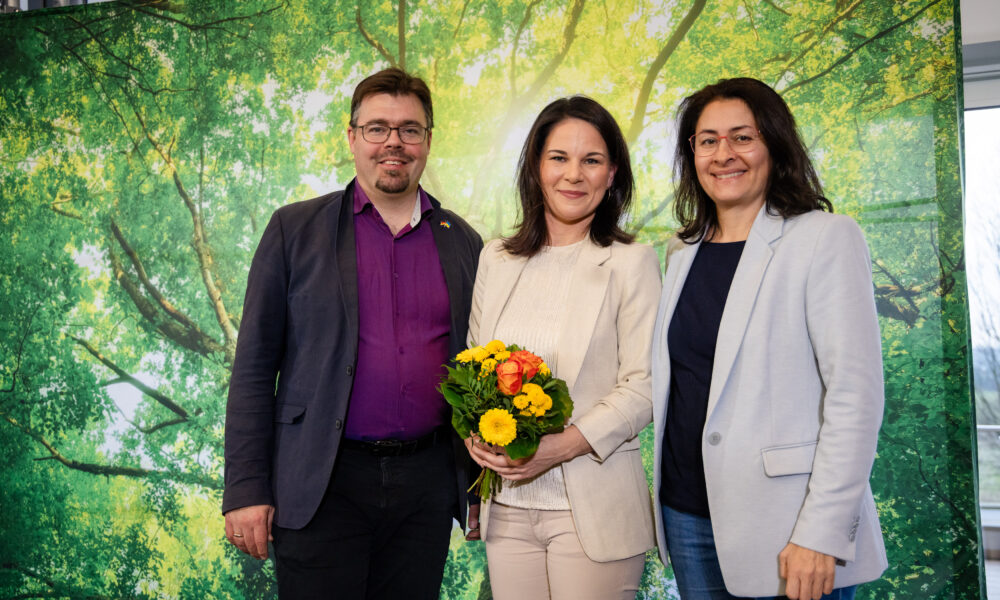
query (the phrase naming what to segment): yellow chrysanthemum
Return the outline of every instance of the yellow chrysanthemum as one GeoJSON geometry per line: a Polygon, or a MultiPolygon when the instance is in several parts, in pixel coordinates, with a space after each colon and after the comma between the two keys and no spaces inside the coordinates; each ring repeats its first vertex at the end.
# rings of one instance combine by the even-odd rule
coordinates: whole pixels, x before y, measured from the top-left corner
{"type": "Polygon", "coordinates": [[[461,363],[470,363],[473,359],[473,354],[471,349],[467,349],[462,351],[456,356],[456,360],[461,363]]]}
{"type": "Polygon", "coordinates": [[[519,411],[519,415],[524,416],[531,416],[533,415],[533,411],[530,407],[523,410],[519,411]]]}
{"type": "Polygon", "coordinates": [[[497,361],[492,358],[487,358],[482,362],[478,376],[479,379],[483,379],[487,377],[493,373],[497,365],[497,361]]]}
{"type": "Polygon", "coordinates": [[[516,408],[522,410],[526,408],[529,404],[529,399],[527,395],[523,394],[519,394],[513,398],[513,403],[516,408]]]}
{"type": "Polygon", "coordinates": [[[493,340],[486,344],[485,348],[489,353],[494,354],[501,352],[506,351],[506,345],[502,341],[498,340],[493,340]]]}
{"type": "Polygon", "coordinates": [[[527,383],[522,386],[521,395],[525,398],[526,406],[519,406],[517,403],[517,398],[515,398],[515,406],[519,409],[523,409],[520,414],[525,415],[541,416],[552,407],[552,400],[550,396],[546,394],[541,386],[531,383],[527,383]]]}
{"type": "Polygon", "coordinates": [[[503,409],[495,408],[487,411],[481,418],[479,422],[479,432],[485,442],[491,444],[499,446],[505,446],[513,441],[516,437],[516,421],[514,417],[511,413],[503,409]]]}
{"type": "Polygon", "coordinates": [[[495,359],[501,362],[506,360],[510,357],[511,353],[505,350],[494,354],[495,359]]]}
{"type": "Polygon", "coordinates": [[[525,383],[522,387],[522,393],[526,395],[530,398],[538,396],[544,395],[543,388],[537,384],[531,383],[525,383]]]}
{"type": "Polygon", "coordinates": [[[551,376],[551,371],[549,367],[548,367],[546,363],[542,362],[538,368],[538,373],[544,376],[551,376]]]}
{"type": "Polygon", "coordinates": [[[480,362],[487,358],[490,354],[483,346],[478,346],[471,349],[470,350],[474,361],[480,362]]]}

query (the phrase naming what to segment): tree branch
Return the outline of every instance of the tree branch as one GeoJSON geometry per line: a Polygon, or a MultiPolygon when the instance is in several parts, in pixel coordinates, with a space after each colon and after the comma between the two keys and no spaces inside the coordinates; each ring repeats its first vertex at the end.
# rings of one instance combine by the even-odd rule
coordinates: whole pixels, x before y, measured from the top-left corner
{"type": "Polygon", "coordinates": [[[764,0],[765,3],[786,16],[792,16],[788,12],[778,6],[771,0],[764,0]]]}
{"type": "Polygon", "coordinates": [[[385,47],[380,43],[372,38],[365,29],[361,13],[361,1],[356,5],[355,18],[359,31],[367,43],[377,50],[382,55],[385,60],[389,62],[390,66],[397,67],[399,66],[395,59],[391,56],[385,47]]]}
{"type": "Polygon", "coordinates": [[[929,478],[924,469],[923,462],[923,453],[909,444],[898,439],[892,436],[884,436],[881,438],[890,443],[906,449],[916,458],[917,464],[917,471],[927,490],[931,491],[931,495],[935,496],[941,500],[950,508],[953,515],[957,517],[965,526],[969,530],[975,530],[974,523],[971,523],[966,512],[956,505],[949,495],[940,490],[940,486],[929,478]]]}
{"type": "Polygon", "coordinates": [[[942,0],[933,0],[909,17],[896,23],[888,28],[869,38],[860,44],[852,48],[826,68],[816,74],[805,79],[791,84],[782,90],[778,90],[780,94],[785,94],[795,89],[809,84],[825,76],[842,64],[868,45],[888,35],[904,25],[913,21],[927,10],[942,0]]]}
{"type": "Polygon", "coordinates": [[[32,310],[20,339],[18,343],[18,347],[16,355],[16,365],[11,375],[11,381],[9,387],[0,390],[0,392],[7,393],[11,393],[15,390],[17,378],[21,369],[25,342],[31,331],[31,326],[35,317],[43,305],[40,303],[36,303],[32,310]]]}
{"type": "Polygon", "coordinates": [[[886,268],[880,260],[875,260],[874,264],[877,269],[891,281],[893,285],[889,286],[876,286],[875,293],[877,299],[881,298],[887,301],[897,297],[904,299],[910,306],[910,310],[898,309],[909,317],[905,319],[911,326],[919,315],[919,308],[913,299],[923,291],[918,288],[908,288],[886,268]]]}
{"type": "Polygon", "coordinates": [[[189,419],[179,417],[177,418],[168,420],[149,427],[136,426],[139,431],[145,434],[152,433],[161,429],[185,423],[189,419]]]}
{"type": "Polygon", "coordinates": [[[108,254],[115,279],[125,291],[141,314],[157,331],[170,340],[185,348],[206,356],[212,353],[225,353],[225,348],[210,338],[206,338],[195,335],[175,322],[161,320],[156,305],[147,299],[137,285],[125,271],[120,259],[113,249],[109,248],[108,254]]]}
{"type": "Polygon", "coordinates": [[[855,0],[852,4],[847,7],[833,19],[826,23],[820,32],[810,44],[788,62],[775,79],[775,81],[780,81],[784,75],[790,71],[792,67],[808,54],[824,40],[825,36],[844,20],[852,14],[861,4],[863,0],[855,0]]]}
{"type": "Polygon", "coordinates": [[[644,127],[644,121],[647,107],[652,88],[658,75],[669,58],[686,35],[706,5],[706,0],[696,0],[649,67],[637,97],[634,111],[626,137],[626,141],[631,145],[637,140],[644,127]]]}
{"type": "Polygon", "coordinates": [[[655,207],[633,222],[629,223],[629,230],[631,234],[636,234],[644,228],[648,222],[661,213],[671,203],[674,198],[673,193],[668,193],[655,207]]]}
{"type": "Polygon", "coordinates": [[[16,564],[11,562],[5,562],[0,565],[0,569],[3,569],[15,571],[40,582],[50,589],[55,589],[59,586],[55,581],[40,574],[31,569],[16,564]]]}
{"type": "Polygon", "coordinates": [[[44,447],[51,454],[44,459],[54,459],[71,469],[95,475],[116,476],[155,480],[165,480],[185,484],[193,484],[216,490],[222,489],[223,485],[217,478],[182,472],[174,473],[134,467],[107,465],[81,462],[65,457],[44,437],[5,413],[0,412],[5,420],[44,447]]]}
{"type": "Polygon", "coordinates": [[[191,215],[194,232],[193,243],[198,260],[203,281],[219,325],[223,332],[225,339],[225,351],[227,362],[231,363],[234,359],[237,335],[237,331],[233,325],[216,281],[213,257],[207,240],[203,222],[199,209],[187,192],[180,179],[177,169],[171,165],[173,179],[176,187],[191,215]]]}
{"type": "MultiPolygon", "coordinates": [[[[228,31],[220,26],[224,24],[258,18],[269,14],[283,7],[287,7],[287,2],[283,1],[270,8],[252,14],[230,17],[199,24],[191,23],[147,9],[146,6],[152,6],[158,8],[168,3],[140,1],[142,2],[123,2],[122,4],[134,11],[179,25],[191,31],[217,30],[228,31]]],[[[170,11],[179,14],[185,14],[184,9],[177,11],[170,11]]]]}
{"type": "Polygon", "coordinates": [[[511,89],[512,105],[517,95],[517,71],[516,67],[519,48],[520,39],[523,32],[532,18],[532,11],[542,0],[532,0],[525,8],[524,14],[515,32],[510,58],[509,81],[510,91],[511,89]]]}
{"type": "Polygon", "coordinates": [[[147,274],[140,258],[124,236],[115,220],[110,218],[110,230],[130,261],[141,284],[164,312],[189,331],[191,335],[202,338],[204,345],[217,342],[205,333],[188,317],[179,310],[174,304],[167,300],[150,279],[147,274]]]}
{"type": "Polygon", "coordinates": [[[404,70],[406,69],[406,0],[398,0],[399,4],[397,12],[398,58],[399,67],[404,70]]]}
{"type": "Polygon", "coordinates": [[[563,42],[560,49],[544,68],[522,96],[518,99],[514,108],[518,109],[525,104],[530,103],[546,84],[566,57],[575,39],[575,32],[580,20],[586,0],[574,0],[569,16],[563,30],[563,42]]]}
{"type": "Polygon", "coordinates": [[[452,39],[452,43],[455,42],[463,24],[471,0],[464,0],[463,6],[460,15],[458,22],[453,33],[452,39]]]}
{"type": "Polygon", "coordinates": [[[227,362],[232,363],[234,358],[237,334],[224,303],[216,279],[212,254],[207,239],[202,218],[198,206],[187,191],[180,178],[178,170],[171,156],[173,143],[165,150],[159,142],[154,139],[139,111],[132,107],[135,115],[148,141],[164,161],[171,174],[176,189],[192,218],[193,236],[192,242],[199,265],[203,282],[218,323],[225,338],[224,351],[227,362]]]}
{"type": "MultiPolygon", "coordinates": [[[[167,87],[156,89],[147,86],[135,76],[127,76],[101,69],[91,65],[77,51],[77,47],[83,45],[87,38],[83,39],[72,46],[65,44],[59,37],[48,31],[36,27],[35,30],[56,42],[86,68],[90,72],[92,77],[98,75],[105,78],[117,80],[123,83],[122,89],[126,92],[132,87],[139,89],[155,97],[164,92],[177,93],[194,91],[194,88],[171,88],[167,87]]],[[[88,29],[88,36],[104,51],[114,60],[125,63],[101,43],[88,29]]]]}
{"type": "Polygon", "coordinates": [[[760,38],[755,21],[753,16],[753,12],[746,0],[741,0],[744,7],[747,12],[748,17],[750,26],[754,34],[755,40],[759,42],[760,38]]]}
{"type": "Polygon", "coordinates": [[[82,600],[109,600],[104,596],[89,594],[85,595],[78,590],[69,589],[65,586],[31,569],[12,562],[2,562],[0,566],[0,570],[13,571],[38,582],[46,586],[50,590],[37,592],[25,592],[10,596],[5,596],[5,600],[11,600],[47,598],[78,598],[82,600]]]}
{"type": "Polygon", "coordinates": [[[123,381],[128,383],[172,412],[186,420],[190,415],[186,410],[164,394],[150,387],[123,369],[104,355],[87,341],[71,335],[69,337],[105,366],[111,370],[123,381]]]}

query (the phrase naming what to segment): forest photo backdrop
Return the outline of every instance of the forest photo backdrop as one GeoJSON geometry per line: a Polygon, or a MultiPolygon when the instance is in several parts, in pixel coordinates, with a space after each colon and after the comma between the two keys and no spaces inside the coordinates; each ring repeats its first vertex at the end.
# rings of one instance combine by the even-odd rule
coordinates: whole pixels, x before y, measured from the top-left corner
{"type": "MultiPolygon", "coordinates": [[[[954,0],[723,0],[718,2],[649,0],[246,1],[127,0],[0,16],[0,508],[0,598],[273,598],[273,566],[242,556],[225,542],[220,511],[225,400],[250,257],[274,208],[343,187],[354,174],[345,134],[351,90],[365,75],[394,64],[425,78],[434,95],[436,126],[424,186],[489,238],[508,232],[516,218],[513,177],[518,152],[535,114],[554,97],[585,92],[609,108],[627,134],[639,192],[628,228],[661,251],[673,228],[671,154],[676,106],[687,94],[722,77],[752,75],[774,86],[790,103],[835,210],[858,219],[871,246],[884,353],[887,403],[873,480],[891,564],[883,579],[860,589],[862,599],[977,599],[980,592],[960,181],[956,8],[954,0]]],[[[489,598],[482,545],[464,543],[455,531],[442,598],[489,598]]],[[[649,554],[640,598],[673,598],[672,573],[649,554]]],[[[643,434],[647,468],[651,464],[649,428],[643,434]]]]}

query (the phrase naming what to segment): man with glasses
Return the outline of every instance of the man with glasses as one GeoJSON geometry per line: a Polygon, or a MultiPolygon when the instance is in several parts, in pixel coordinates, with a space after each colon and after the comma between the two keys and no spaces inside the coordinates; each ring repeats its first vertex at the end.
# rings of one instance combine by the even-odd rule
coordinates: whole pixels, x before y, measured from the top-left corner
{"type": "Polygon", "coordinates": [[[273,539],[279,594],[283,598],[438,598],[453,518],[464,520],[468,454],[450,426],[450,410],[437,389],[444,363],[464,348],[474,280],[482,239],[463,219],[445,209],[418,185],[430,150],[433,115],[429,90],[423,81],[395,68],[367,77],[354,91],[347,137],[356,167],[356,177],[344,190],[277,209],[266,228],[251,265],[228,402],[225,437],[225,488],[223,502],[227,538],[243,552],[266,559],[268,539],[273,539]]]}

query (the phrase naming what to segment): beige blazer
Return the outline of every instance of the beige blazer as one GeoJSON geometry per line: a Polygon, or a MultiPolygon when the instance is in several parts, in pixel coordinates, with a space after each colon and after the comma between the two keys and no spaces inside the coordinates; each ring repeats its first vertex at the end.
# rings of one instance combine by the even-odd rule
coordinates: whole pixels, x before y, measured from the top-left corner
{"type": "MultiPolygon", "coordinates": [[[[636,556],[654,546],[652,505],[641,461],[638,434],[652,419],[649,343],[651,339],[660,282],[658,257],[648,245],[614,243],[608,248],[585,242],[572,275],[564,322],[559,325],[556,376],[566,380],[575,409],[569,423],[576,425],[595,451],[561,464],[577,532],[586,555],[594,561],[605,562],[636,556]]],[[[477,346],[491,341],[499,318],[528,259],[505,253],[499,239],[488,243],[481,253],[470,316],[469,343],[477,346]]],[[[481,516],[482,536],[487,537],[489,503],[484,504],[481,516]]]]}
{"type": "MultiPolygon", "coordinates": [[[[778,577],[778,555],[788,542],[838,557],[835,588],[877,579],[888,565],[869,479],[883,410],[884,397],[879,329],[874,302],[870,258],[861,230],[849,217],[816,211],[785,219],[761,210],[754,222],[735,273],[720,323],[702,442],[709,504],[718,557],[727,590],[737,596],[771,596],[784,594],[784,581],[778,577]]],[[[698,245],[672,244],[654,333],[653,358],[655,446],[654,490],[659,491],[661,450],[671,374],[666,332],[698,245]]],[[[661,514],[657,510],[657,536],[662,561],[668,560],[661,514]]]]}

